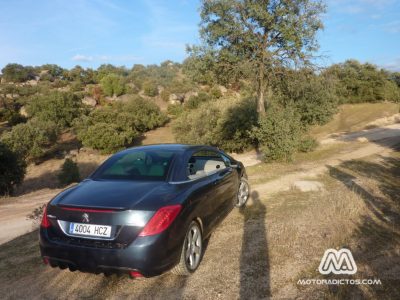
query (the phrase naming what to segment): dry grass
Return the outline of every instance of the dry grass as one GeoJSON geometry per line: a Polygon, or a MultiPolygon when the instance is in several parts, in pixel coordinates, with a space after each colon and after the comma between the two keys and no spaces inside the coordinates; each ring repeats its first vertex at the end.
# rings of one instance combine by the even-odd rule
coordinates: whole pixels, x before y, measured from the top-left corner
{"type": "Polygon", "coordinates": [[[253,185],[260,184],[275,179],[277,179],[289,173],[306,171],[310,169],[313,165],[318,166],[323,164],[334,155],[348,153],[350,153],[364,146],[359,143],[349,143],[344,147],[342,143],[334,143],[336,144],[321,145],[314,151],[306,153],[296,153],[291,162],[283,163],[274,162],[270,163],[262,163],[252,166],[246,167],[246,170],[253,185]]]}
{"type": "Polygon", "coordinates": [[[390,116],[399,112],[399,104],[382,102],[384,103],[371,103],[351,104],[347,104],[340,106],[338,114],[334,116],[333,120],[322,126],[317,126],[311,129],[311,134],[316,137],[323,137],[333,133],[344,132],[350,132],[360,130],[365,128],[365,126],[376,119],[390,116]]]}
{"type": "Polygon", "coordinates": [[[176,141],[174,136],[172,132],[171,123],[169,123],[164,126],[150,131],[146,132],[143,137],[138,140],[136,144],[139,145],[146,145],[164,143],[175,143],[176,141]]]}

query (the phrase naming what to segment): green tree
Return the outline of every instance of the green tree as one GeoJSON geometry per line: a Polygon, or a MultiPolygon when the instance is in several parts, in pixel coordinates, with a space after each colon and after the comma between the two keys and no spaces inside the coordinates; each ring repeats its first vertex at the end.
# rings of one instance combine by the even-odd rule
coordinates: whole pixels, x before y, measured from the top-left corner
{"type": "Polygon", "coordinates": [[[56,92],[51,92],[45,95],[40,95],[35,98],[31,100],[27,106],[27,111],[30,117],[34,117],[38,119],[54,122],[58,127],[60,129],[72,126],[72,121],[76,118],[80,116],[82,112],[82,106],[81,99],[76,95],[72,93],[68,92],[62,92],[54,91],[56,92]]]}
{"type": "Polygon", "coordinates": [[[276,67],[284,65],[291,66],[309,63],[313,53],[318,47],[315,34],[324,27],[320,18],[325,9],[324,5],[318,0],[277,0],[273,1],[269,0],[254,1],[248,0],[202,0],[201,9],[201,27],[200,32],[203,42],[217,53],[217,63],[228,70],[233,70],[245,62],[248,68],[253,71],[254,75],[252,79],[256,84],[258,98],[257,105],[257,112],[261,115],[265,115],[265,99],[266,89],[271,85],[271,81],[275,74],[276,67]]]}
{"type": "Polygon", "coordinates": [[[26,164],[24,160],[20,156],[14,152],[10,150],[8,146],[1,142],[0,143],[0,195],[6,195],[11,193],[15,185],[20,184],[23,180],[26,170],[26,164]]]}
{"type": "Polygon", "coordinates": [[[19,64],[11,63],[13,64],[8,64],[1,70],[3,75],[2,75],[5,80],[11,82],[23,82],[34,78],[35,74],[34,68],[30,66],[25,67],[19,64]]]}
{"type": "Polygon", "coordinates": [[[348,60],[343,63],[333,65],[326,69],[323,74],[329,76],[337,82],[336,91],[341,103],[375,102],[387,100],[388,101],[400,101],[400,92],[393,79],[393,75],[382,69],[380,69],[376,66],[369,63],[362,64],[355,60],[348,60]]]}
{"type": "Polygon", "coordinates": [[[297,109],[300,114],[301,119],[304,125],[322,125],[329,121],[337,111],[338,99],[335,92],[335,84],[333,79],[326,76],[319,76],[307,69],[303,69],[299,70],[282,70],[282,78],[274,83],[274,94],[279,95],[277,98],[277,102],[286,107],[292,105],[297,109]]]}
{"type": "Polygon", "coordinates": [[[109,74],[105,76],[104,76],[101,81],[101,86],[103,91],[105,95],[110,96],[119,96],[123,94],[125,90],[125,84],[124,79],[122,76],[114,74],[109,74]]]}
{"type": "Polygon", "coordinates": [[[56,123],[49,121],[45,121],[37,119],[31,119],[26,123],[13,126],[11,131],[4,133],[2,137],[2,142],[6,144],[10,149],[25,159],[34,161],[42,157],[50,146],[56,142],[57,136],[56,123]]]}

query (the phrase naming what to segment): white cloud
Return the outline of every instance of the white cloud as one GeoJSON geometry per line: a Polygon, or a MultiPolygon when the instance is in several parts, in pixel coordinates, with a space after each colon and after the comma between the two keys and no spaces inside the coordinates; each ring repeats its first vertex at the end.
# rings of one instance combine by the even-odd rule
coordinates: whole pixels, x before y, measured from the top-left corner
{"type": "Polygon", "coordinates": [[[400,33],[400,21],[392,21],[394,22],[390,22],[383,25],[383,29],[387,32],[389,33],[396,34],[400,33]]]}
{"type": "Polygon", "coordinates": [[[340,12],[348,14],[359,14],[367,12],[365,11],[378,10],[382,10],[386,9],[396,1],[392,0],[357,0],[351,1],[345,0],[328,0],[327,3],[329,7],[334,9],[340,12]]]}
{"type": "Polygon", "coordinates": [[[92,56],[88,56],[79,54],[74,55],[71,59],[74,61],[81,62],[89,62],[93,61],[93,57],[92,56]]]}
{"type": "Polygon", "coordinates": [[[400,72],[400,57],[399,57],[387,62],[379,65],[383,68],[390,71],[396,72],[400,72]]]}
{"type": "Polygon", "coordinates": [[[100,55],[95,57],[96,59],[104,62],[108,62],[112,61],[117,62],[135,62],[143,60],[143,57],[132,55],[126,54],[128,55],[100,55]]]}

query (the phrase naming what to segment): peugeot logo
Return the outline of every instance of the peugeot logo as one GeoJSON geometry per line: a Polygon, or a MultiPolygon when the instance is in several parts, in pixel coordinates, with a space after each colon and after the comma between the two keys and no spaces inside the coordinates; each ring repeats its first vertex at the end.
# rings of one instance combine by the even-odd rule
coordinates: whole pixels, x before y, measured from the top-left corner
{"type": "Polygon", "coordinates": [[[87,223],[89,223],[89,215],[86,213],[85,212],[82,216],[82,222],[87,223]]]}

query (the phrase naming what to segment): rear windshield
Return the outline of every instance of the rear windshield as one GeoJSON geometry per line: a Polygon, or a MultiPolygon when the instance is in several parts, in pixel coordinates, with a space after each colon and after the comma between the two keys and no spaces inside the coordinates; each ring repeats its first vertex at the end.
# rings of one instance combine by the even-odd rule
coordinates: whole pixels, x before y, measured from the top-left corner
{"type": "Polygon", "coordinates": [[[160,150],[149,150],[143,151],[138,150],[127,153],[117,154],[112,157],[96,170],[91,179],[100,180],[112,179],[129,180],[165,180],[174,154],[172,151],[160,150]]]}

